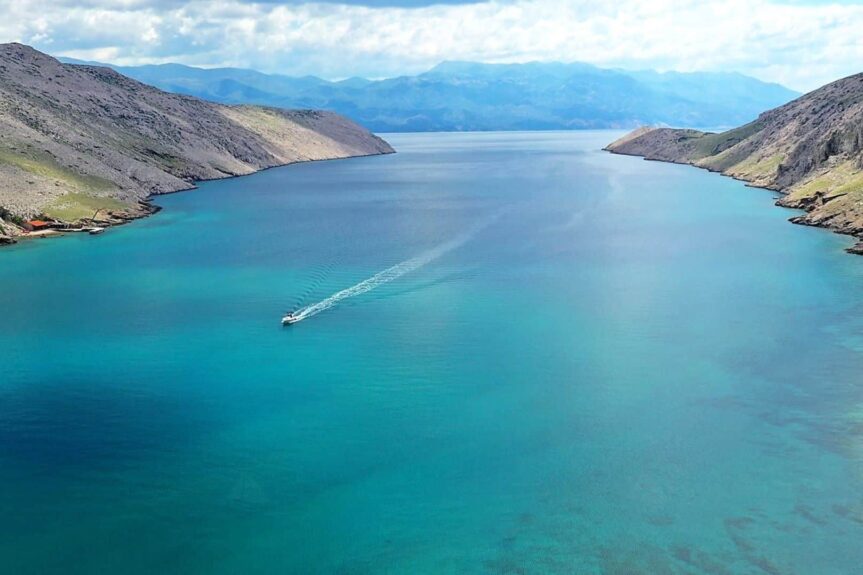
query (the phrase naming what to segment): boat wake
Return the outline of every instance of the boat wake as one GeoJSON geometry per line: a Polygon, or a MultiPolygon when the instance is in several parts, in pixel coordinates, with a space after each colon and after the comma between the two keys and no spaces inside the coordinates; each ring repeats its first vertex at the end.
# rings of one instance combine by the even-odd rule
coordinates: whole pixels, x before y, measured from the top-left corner
{"type": "Polygon", "coordinates": [[[362,281],[355,285],[340,291],[318,302],[302,308],[286,317],[283,323],[288,324],[296,323],[309,318],[333,307],[343,300],[363,294],[373,290],[382,285],[397,279],[428,264],[463,245],[471,239],[483,228],[491,223],[496,216],[475,226],[466,232],[415,257],[392,266],[362,281]]]}

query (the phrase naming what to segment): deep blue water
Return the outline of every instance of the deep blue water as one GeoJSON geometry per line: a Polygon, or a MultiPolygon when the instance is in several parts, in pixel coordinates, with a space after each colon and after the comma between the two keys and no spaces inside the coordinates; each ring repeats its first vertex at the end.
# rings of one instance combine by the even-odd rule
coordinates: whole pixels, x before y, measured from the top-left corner
{"type": "Polygon", "coordinates": [[[785,222],[792,213],[772,206],[773,195],[705,171],[602,153],[613,132],[390,135],[398,155],[289,166],[159,199],[160,215],[99,235],[33,242],[0,251],[0,572],[19,574],[521,573],[850,575],[862,573],[863,549],[863,259],[842,253],[848,239],[785,222]],[[287,329],[278,325],[283,310],[316,302],[405,260],[424,265],[287,329]]]}

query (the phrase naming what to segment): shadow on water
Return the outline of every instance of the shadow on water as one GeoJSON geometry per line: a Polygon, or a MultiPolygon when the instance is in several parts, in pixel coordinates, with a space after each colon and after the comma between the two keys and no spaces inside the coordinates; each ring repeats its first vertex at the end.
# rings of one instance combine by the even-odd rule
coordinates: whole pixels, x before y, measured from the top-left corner
{"type": "Polygon", "coordinates": [[[150,394],[136,391],[133,383],[118,385],[116,381],[95,378],[89,381],[31,381],[27,385],[4,391],[0,397],[0,460],[14,460],[16,466],[43,467],[55,469],[110,467],[120,461],[159,452],[189,441],[203,433],[213,422],[200,417],[200,411],[188,410],[182,397],[150,394]]]}

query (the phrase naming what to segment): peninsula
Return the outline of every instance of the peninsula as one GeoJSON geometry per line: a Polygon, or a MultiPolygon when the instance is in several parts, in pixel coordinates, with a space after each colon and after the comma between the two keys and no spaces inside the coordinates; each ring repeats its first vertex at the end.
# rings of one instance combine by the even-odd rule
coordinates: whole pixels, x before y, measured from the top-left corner
{"type": "Polygon", "coordinates": [[[794,223],[828,228],[857,238],[857,243],[846,251],[863,255],[863,73],[826,85],[787,104],[763,113],[754,121],[741,127],[720,133],[708,133],[695,130],[662,128],[641,128],[610,144],[606,149],[614,153],[639,156],[652,160],[689,164],[725,174],[757,186],[783,192],[776,205],[805,210],[805,214],[791,218],[794,223]]]}
{"type": "Polygon", "coordinates": [[[167,93],[103,67],[64,64],[28,46],[13,43],[0,45],[0,244],[10,243],[36,226],[71,227],[112,225],[147,215],[157,209],[147,201],[151,196],[194,188],[194,182],[249,174],[267,168],[298,162],[390,153],[394,150],[383,140],[350,120],[335,113],[308,110],[294,111],[257,106],[226,106],[187,96],[167,93]]]}

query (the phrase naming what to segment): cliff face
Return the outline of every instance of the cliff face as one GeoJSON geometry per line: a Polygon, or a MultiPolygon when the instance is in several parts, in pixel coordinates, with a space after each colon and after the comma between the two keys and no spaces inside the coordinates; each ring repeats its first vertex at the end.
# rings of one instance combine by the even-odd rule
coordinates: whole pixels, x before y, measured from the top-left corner
{"type": "Polygon", "coordinates": [[[165,92],[130,79],[106,68],[67,65],[21,44],[0,44],[0,217],[0,235],[13,233],[15,221],[43,214],[66,222],[86,218],[99,208],[133,218],[151,209],[142,202],[151,195],[189,189],[194,181],[247,174],[269,167],[295,162],[387,153],[394,151],[386,142],[346,118],[333,113],[313,111],[293,111],[253,106],[226,106],[165,92]]]}
{"type": "Polygon", "coordinates": [[[692,130],[642,129],[609,145],[607,149],[615,153],[642,156],[648,159],[685,163],[724,173],[759,186],[781,191],[786,195],[776,203],[783,206],[806,210],[807,214],[791,219],[796,223],[826,227],[862,240],[848,251],[863,254],[863,73],[832,83],[780,107],[761,114],[757,120],[742,127],[719,134],[705,133],[692,130]]]}

